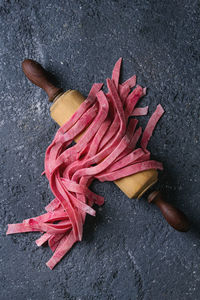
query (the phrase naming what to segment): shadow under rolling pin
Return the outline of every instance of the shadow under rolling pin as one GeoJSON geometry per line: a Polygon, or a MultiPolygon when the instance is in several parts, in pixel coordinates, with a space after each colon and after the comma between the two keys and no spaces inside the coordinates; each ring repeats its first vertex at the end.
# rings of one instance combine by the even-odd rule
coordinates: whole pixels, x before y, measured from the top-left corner
{"type": "MultiPolygon", "coordinates": [[[[41,65],[35,61],[30,59],[23,60],[22,67],[23,71],[29,80],[34,84],[38,86],[43,89],[47,94],[49,98],[49,101],[53,103],[50,109],[51,117],[61,126],[68,121],[78,108],[85,99],[78,91],[74,90],[69,90],[65,92],[61,89],[54,86],[49,78],[49,74],[45,71],[41,65]]],[[[129,198],[139,198],[152,186],[157,182],[158,178],[158,174],[157,170],[152,169],[148,170],[116,180],[115,183],[129,198]]],[[[165,202],[162,195],[160,191],[155,191],[150,193],[148,197],[148,203],[154,203],[158,206],[167,222],[175,229],[179,231],[185,232],[189,230],[189,222],[185,215],[179,210],[173,206],[169,203],[165,202]]],[[[74,139],[77,141],[83,133],[82,133],[74,139]]]]}

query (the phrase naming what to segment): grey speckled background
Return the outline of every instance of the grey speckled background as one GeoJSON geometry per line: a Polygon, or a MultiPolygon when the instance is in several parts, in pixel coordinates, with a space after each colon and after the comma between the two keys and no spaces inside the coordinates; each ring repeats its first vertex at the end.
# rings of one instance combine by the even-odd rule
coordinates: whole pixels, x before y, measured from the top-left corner
{"type": "MultiPolygon", "coordinates": [[[[199,140],[200,124],[200,29],[200,1],[78,1],[0,0],[0,86],[1,90],[0,123],[1,156],[0,165],[0,217],[1,221],[0,258],[0,300],[74,299],[79,300],[93,299],[148,300],[200,300],[200,208],[199,167],[200,144],[199,140]],[[148,94],[143,100],[143,104],[150,104],[151,113],[159,102],[164,106],[166,113],[159,125],[150,143],[150,148],[156,158],[164,162],[165,172],[161,177],[161,185],[168,195],[167,199],[183,210],[193,222],[192,230],[186,234],[177,232],[168,226],[156,208],[147,204],[143,198],[139,201],[129,199],[112,183],[95,183],[92,188],[106,197],[106,204],[98,210],[96,218],[88,218],[85,227],[83,242],[77,244],[52,272],[44,264],[52,255],[47,247],[37,248],[34,242],[38,234],[28,234],[5,236],[7,223],[18,222],[26,218],[42,213],[44,207],[52,197],[46,178],[39,176],[43,169],[43,162],[45,150],[58,128],[49,117],[49,106],[45,93],[27,81],[21,70],[21,61],[27,57],[36,59],[55,75],[57,81],[65,88],[77,88],[86,96],[93,81],[101,81],[110,76],[113,65],[120,56],[124,57],[123,80],[136,72],[140,84],[149,87],[148,94]]],[[[148,120],[144,118],[140,121],[144,126],[148,120]]]]}

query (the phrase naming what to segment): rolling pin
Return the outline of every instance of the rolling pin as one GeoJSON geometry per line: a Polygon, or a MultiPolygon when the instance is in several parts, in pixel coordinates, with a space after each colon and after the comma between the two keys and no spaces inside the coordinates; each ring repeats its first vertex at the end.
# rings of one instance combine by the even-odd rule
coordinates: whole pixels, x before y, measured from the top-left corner
{"type": "MultiPolygon", "coordinates": [[[[47,94],[49,98],[49,101],[53,103],[50,109],[50,113],[53,120],[60,126],[69,120],[85,99],[78,90],[68,90],[65,92],[60,88],[58,88],[51,82],[50,77],[46,70],[38,63],[35,60],[27,59],[22,62],[22,68],[24,73],[31,82],[44,90],[47,94]]],[[[151,169],[116,180],[115,183],[129,198],[135,198],[139,199],[145,192],[157,182],[158,178],[158,174],[157,170],[151,169]]],[[[154,203],[158,206],[167,222],[178,231],[185,232],[189,230],[189,222],[186,217],[182,212],[165,201],[160,191],[153,191],[148,197],[148,203],[154,203]]],[[[75,138],[76,143],[83,133],[75,138]]]]}

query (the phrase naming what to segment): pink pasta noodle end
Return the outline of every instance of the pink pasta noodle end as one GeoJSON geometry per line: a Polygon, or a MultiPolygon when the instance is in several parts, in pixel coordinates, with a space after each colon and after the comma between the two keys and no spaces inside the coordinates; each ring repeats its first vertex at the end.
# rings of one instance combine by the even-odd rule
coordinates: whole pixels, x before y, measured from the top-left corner
{"type": "Polygon", "coordinates": [[[141,141],[141,146],[144,150],[146,148],[154,130],[157,124],[157,123],[164,113],[164,110],[160,104],[159,104],[149,120],[145,129],[143,133],[143,135],[141,141]]]}

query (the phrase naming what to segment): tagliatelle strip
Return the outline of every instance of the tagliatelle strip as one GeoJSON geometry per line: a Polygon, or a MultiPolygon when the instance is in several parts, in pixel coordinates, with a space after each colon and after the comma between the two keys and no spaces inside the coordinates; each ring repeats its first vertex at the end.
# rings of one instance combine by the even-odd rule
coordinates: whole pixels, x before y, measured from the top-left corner
{"type": "Polygon", "coordinates": [[[113,69],[112,74],[112,80],[115,85],[115,86],[118,91],[119,79],[120,75],[120,71],[122,60],[122,58],[120,58],[116,63],[113,69]]]}
{"type": "Polygon", "coordinates": [[[145,149],[146,148],[151,137],[154,129],[157,123],[163,114],[164,112],[164,110],[160,104],[159,104],[149,120],[143,134],[141,141],[141,147],[145,149]]]}
{"type": "Polygon", "coordinates": [[[50,202],[45,208],[46,211],[48,212],[53,211],[58,208],[59,208],[60,204],[59,200],[56,198],[50,202]]]}
{"type": "Polygon", "coordinates": [[[35,241],[38,247],[43,245],[43,244],[47,242],[52,235],[48,233],[44,233],[42,236],[35,241]]]}
{"type": "Polygon", "coordinates": [[[104,175],[99,175],[95,176],[98,180],[102,182],[105,181],[114,181],[123,177],[129,176],[130,175],[135,174],[142,171],[152,169],[156,169],[163,170],[163,167],[161,163],[154,161],[149,160],[143,162],[134,164],[130,166],[125,167],[121,169],[104,175]]]}
{"type": "Polygon", "coordinates": [[[95,217],[95,211],[92,204],[102,205],[104,202],[104,198],[96,194],[89,189],[89,185],[96,178],[102,181],[111,181],[147,170],[152,169],[163,169],[162,163],[150,160],[150,153],[146,148],[156,124],[164,112],[163,108],[159,105],[154,113],[151,117],[145,129],[140,143],[141,147],[135,148],[142,133],[141,127],[137,128],[138,120],[129,117],[145,115],[148,113],[148,107],[136,107],[137,103],[146,93],[146,89],[136,84],[136,75],[119,85],[120,71],[122,59],[120,58],[116,63],[113,70],[111,79],[107,79],[108,92],[105,94],[101,89],[103,85],[97,83],[93,85],[86,100],[80,106],[73,116],[58,130],[52,142],[46,151],[45,158],[45,175],[49,181],[52,192],[55,197],[45,208],[46,213],[36,217],[24,220],[23,223],[9,224],[7,234],[35,231],[39,231],[43,233],[36,241],[37,246],[42,246],[46,241],[53,252],[51,259],[47,262],[47,266],[52,270],[77,241],[81,241],[83,232],[83,227],[87,213],[95,217]],[[75,145],[71,146],[73,139],[87,128],[86,132],[75,145]]]}
{"type": "Polygon", "coordinates": [[[137,108],[134,109],[131,115],[132,116],[143,116],[148,114],[148,106],[145,107],[137,108]]]}

